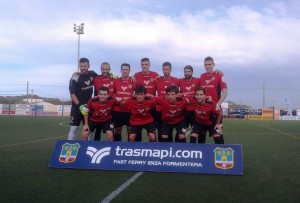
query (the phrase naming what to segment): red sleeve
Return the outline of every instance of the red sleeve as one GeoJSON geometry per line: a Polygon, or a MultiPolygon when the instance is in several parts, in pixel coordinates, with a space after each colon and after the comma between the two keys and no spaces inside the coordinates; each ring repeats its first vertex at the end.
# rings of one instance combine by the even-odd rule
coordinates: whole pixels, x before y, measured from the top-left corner
{"type": "Polygon", "coordinates": [[[92,100],[90,99],[87,104],[86,107],[87,109],[91,110],[92,106],[92,100]]]}

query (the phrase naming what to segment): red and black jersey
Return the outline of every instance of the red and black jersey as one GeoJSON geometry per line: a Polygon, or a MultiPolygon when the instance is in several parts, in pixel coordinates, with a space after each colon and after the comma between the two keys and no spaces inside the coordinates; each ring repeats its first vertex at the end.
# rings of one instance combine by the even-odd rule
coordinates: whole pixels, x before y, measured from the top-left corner
{"type": "Polygon", "coordinates": [[[81,74],[73,76],[72,77],[70,80],[69,85],[69,90],[70,94],[75,94],[81,104],[86,104],[92,96],[93,90],[93,75],[89,73],[88,73],[84,75],[81,74]]]}
{"type": "Polygon", "coordinates": [[[113,107],[116,103],[116,100],[110,96],[105,103],[104,101],[103,103],[99,101],[99,97],[97,96],[89,100],[89,101],[87,104],[86,108],[89,109],[89,120],[93,121],[94,122],[102,122],[112,119],[112,111],[113,107]]]}
{"type": "Polygon", "coordinates": [[[227,85],[225,81],[224,75],[218,72],[214,72],[210,73],[205,73],[201,74],[200,79],[200,84],[206,91],[206,96],[210,96],[212,97],[212,101],[217,102],[218,102],[221,96],[221,93],[222,89],[227,89],[227,85]]]}
{"type": "Polygon", "coordinates": [[[110,96],[114,96],[114,79],[110,77],[104,77],[102,75],[94,77],[95,97],[98,94],[99,90],[100,87],[105,86],[109,88],[109,94],[110,96]]]}
{"type": "Polygon", "coordinates": [[[136,78],[137,84],[138,85],[143,85],[147,90],[147,94],[150,94],[155,96],[157,94],[155,94],[156,92],[155,79],[158,75],[158,73],[150,71],[149,74],[144,74],[141,72],[139,72],[135,73],[134,77],[136,78]]]}
{"type": "Polygon", "coordinates": [[[221,110],[216,110],[216,104],[215,102],[207,101],[204,103],[198,103],[195,99],[191,99],[190,101],[194,107],[195,116],[195,120],[199,123],[205,125],[209,125],[216,124],[217,116],[217,115],[221,114],[221,110]]]}
{"type": "MultiPolygon", "coordinates": [[[[179,79],[180,90],[182,93],[184,97],[190,98],[194,98],[195,94],[195,90],[200,86],[200,82],[199,78],[196,78],[192,77],[191,79],[187,79],[183,78],[179,79]]],[[[193,110],[193,106],[188,106],[187,109],[189,111],[193,110]]]]}
{"type": "Polygon", "coordinates": [[[161,109],[162,113],[162,121],[168,124],[174,124],[178,123],[183,120],[184,120],[184,115],[187,105],[187,103],[185,99],[181,98],[177,98],[175,102],[174,103],[170,103],[167,99],[159,97],[155,97],[156,100],[158,104],[160,104],[163,108],[161,109]]]}
{"type": "MultiPolygon", "coordinates": [[[[127,80],[120,78],[116,78],[114,82],[115,90],[115,97],[122,98],[122,99],[128,97],[132,97],[134,90],[136,87],[136,83],[131,81],[131,78],[130,78],[127,80]]],[[[123,112],[129,112],[129,108],[125,105],[116,105],[118,106],[114,106],[114,111],[123,112]]]]}
{"type": "Polygon", "coordinates": [[[166,79],[165,77],[157,78],[155,81],[157,92],[157,96],[165,96],[166,94],[166,88],[171,85],[174,85],[179,88],[179,80],[176,78],[171,76],[170,78],[166,79]]]}
{"type": "MultiPolygon", "coordinates": [[[[157,91],[157,96],[159,96],[161,97],[166,95],[166,88],[171,85],[174,85],[179,88],[179,80],[176,78],[171,76],[170,78],[166,79],[165,77],[157,78],[155,81],[155,83],[157,91]]],[[[161,111],[161,105],[157,105],[156,108],[157,111],[161,111]]]]}
{"type": "Polygon", "coordinates": [[[155,108],[156,102],[156,100],[154,99],[146,98],[143,103],[139,103],[136,99],[130,99],[126,100],[125,105],[129,108],[131,113],[130,120],[130,124],[133,125],[142,125],[147,124],[153,122],[153,118],[151,114],[151,111],[155,108]]]}

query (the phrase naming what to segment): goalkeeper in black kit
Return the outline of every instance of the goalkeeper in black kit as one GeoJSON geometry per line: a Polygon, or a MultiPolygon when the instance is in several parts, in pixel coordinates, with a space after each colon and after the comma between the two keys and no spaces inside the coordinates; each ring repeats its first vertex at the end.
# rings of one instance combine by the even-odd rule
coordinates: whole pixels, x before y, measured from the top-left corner
{"type": "Polygon", "coordinates": [[[75,140],[76,138],[76,134],[77,130],[80,125],[81,122],[85,123],[84,122],[84,117],[80,111],[79,107],[84,104],[88,103],[89,99],[92,97],[93,91],[93,77],[97,75],[96,73],[92,71],[88,71],[90,67],[89,60],[86,58],[80,58],[79,63],[80,73],[78,74],[73,75],[71,79],[70,78],[69,88],[72,104],[70,118],[70,130],[68,136],[68,140],[75,140]]]}

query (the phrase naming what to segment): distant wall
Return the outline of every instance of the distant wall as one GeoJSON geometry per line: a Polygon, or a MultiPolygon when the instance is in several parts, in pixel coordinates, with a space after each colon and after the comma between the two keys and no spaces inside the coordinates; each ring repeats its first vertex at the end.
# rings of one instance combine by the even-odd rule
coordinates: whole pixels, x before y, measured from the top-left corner
{"type": "Polygon", "coordinates": [[[70,116],[71,106],[72,105],[43,105],[25,104],[0,104],[0,115],[30,115],[49,116],[70,116]]]}

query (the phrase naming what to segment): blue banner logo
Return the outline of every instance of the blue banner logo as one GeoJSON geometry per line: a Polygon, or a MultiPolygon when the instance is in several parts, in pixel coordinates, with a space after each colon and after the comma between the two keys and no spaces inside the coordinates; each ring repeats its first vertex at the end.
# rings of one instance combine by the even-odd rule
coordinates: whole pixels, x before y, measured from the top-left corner
{"type": "Polygon", "coordinates": [[[218,147],[214,150],[215,156],[215,165],[217,168],[224,169],[229,169],[234,167],[234,150],[231,148],[222,148],[218,147]]]}
{"type": "Polygon", "coordinates": [[[78,151],[80,147],[79,143],[72,144],[68,143],[66,143],[61,146],[61,152],[59,157],[59,161],[63,163],[70,163],[75,161],[77,156],[78,151]]]}
{"type": "Polygon", "coordinates": [[[92,158],[91,161],[92,164],[100,164],[101,161],[103,157],[108,156],[110,153],[111,147],[106,147],[99,150],[95,149],[97,148],[91,147],[89,146],[87,149],[87,150],[86,154],[90,156],[92,158]]]}

